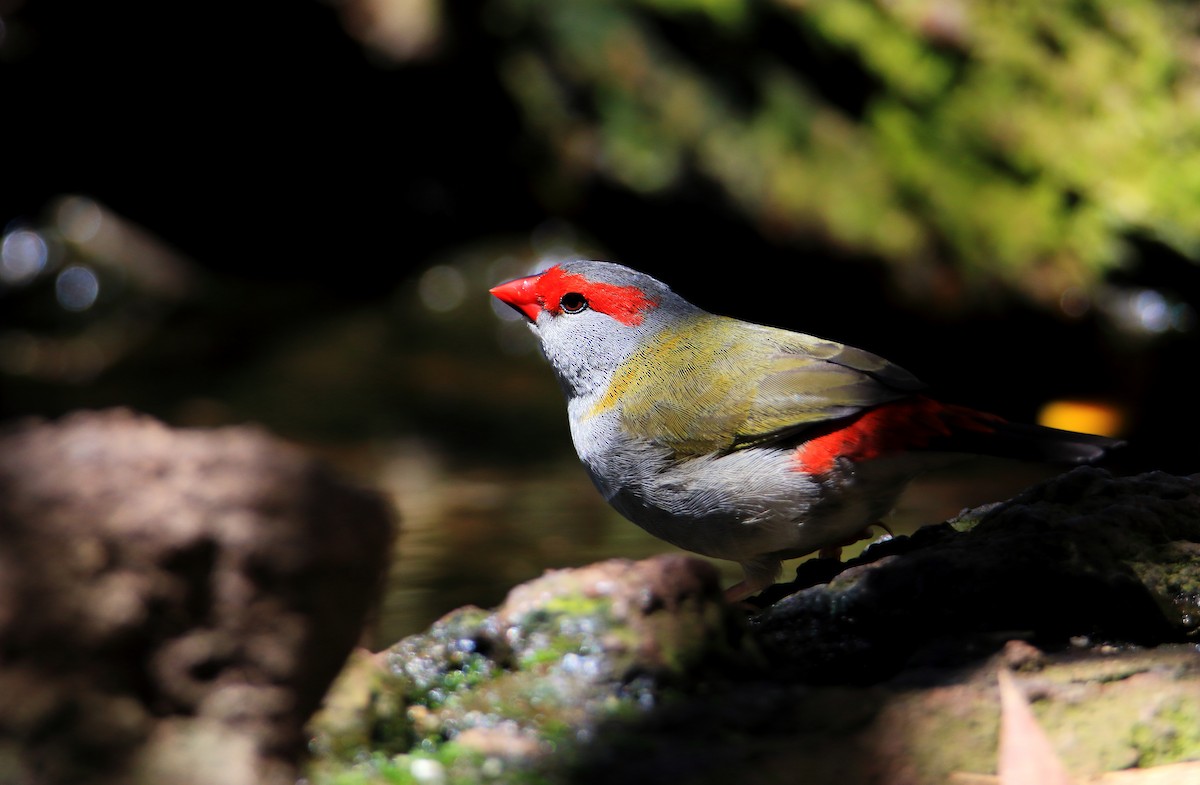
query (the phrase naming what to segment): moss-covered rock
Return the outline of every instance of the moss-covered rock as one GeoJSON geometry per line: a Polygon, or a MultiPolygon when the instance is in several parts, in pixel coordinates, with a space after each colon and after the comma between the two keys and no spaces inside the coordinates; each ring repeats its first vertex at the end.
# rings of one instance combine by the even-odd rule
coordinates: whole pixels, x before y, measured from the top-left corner
{"type": "Polygon", "coordinates": [[[726,663],[754,661],[739,617],[723,604],[715,570],[707,562],[680,556],[667,556],[638,562],[610,561],[575,570],[556,571],[514,589],[503,605],[491,613],[471,607],[452,612],[423,633],[412,636],[373,657],[361,656],[347,674],[314,724],[315,780],[336,783],[426,781],[430,778],[529,781],[529,777],[562,776],[607,722],[632,722],[674,689],[680,689],[726,663]],[[359,722],[347,721],[347,707],[360,706],[359,722]]]}
{"type": "Polygon", "coordinates": [[[1159,474],[1118,479],[1095,469],[1080,469],[1033,488],[1011,500],[873,547],[848,565],[818,559],[802,564],[797,584],[775,588],[771,604],[749,617],[723,603],[712,566],[693,557],[665,556],[640,562],[614,561],[552,573],[514,589],[494,611],[466,607],[378,655],[360,657],[316,725],[311,782],[325,784],[527,782],[562,783],[795,783],[799,772],[812,783],[918,785],[995,772],[1001,724],[996,672],[1010,669],[1062,763],[1080,779],[1112,770],[1200,762],[1200,666],[1192,608],[1198,568],[1191,555],[1200,539],[1200,480],[1159,474]]]}

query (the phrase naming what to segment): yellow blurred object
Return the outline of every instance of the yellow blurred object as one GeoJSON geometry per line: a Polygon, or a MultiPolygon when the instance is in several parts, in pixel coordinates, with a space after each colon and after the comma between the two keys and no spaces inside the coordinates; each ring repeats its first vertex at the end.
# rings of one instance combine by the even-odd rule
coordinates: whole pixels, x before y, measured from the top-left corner
{"type": "Polygon", "coordinates": [[[380,54],[397,62],[408,62],[426,59],[437,52],[442,42],[444,25],[442,3],[437,0],[344,0],[338,3],[344,25],[348,33],[380,54]]]}
{"type": "Polygon", "coordinates": [[[1078,432],[1107,436],[1117,436],[1123,429],[1124,417],[1119,408],[1111,404],[1093,401],[1059,400],[1049,402],[1042,407],[1038,415],[1038,423],[1045,426],[1078,432]]]}

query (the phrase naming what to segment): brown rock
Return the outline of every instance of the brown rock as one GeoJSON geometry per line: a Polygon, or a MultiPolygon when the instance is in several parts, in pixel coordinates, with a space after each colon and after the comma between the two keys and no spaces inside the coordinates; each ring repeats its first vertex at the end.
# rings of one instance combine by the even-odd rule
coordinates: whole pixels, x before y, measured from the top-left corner
{"type": "Polygon", "coordinates": [[[156,782],[208,782],[216,760],[226,783],[294,778],[294,763],[303,746],[301,728],[356,641],[387,564],[392,526],[391,512],[378,496],[342,483],[302,452],[253,427],[175,431],[148,417],[117,410],[73,415],[54,423],[27,420],[0,432],[0,695],[0,734],[24,750],[19,766],[28,782],[121,782],[139,767],[156,782]]]}

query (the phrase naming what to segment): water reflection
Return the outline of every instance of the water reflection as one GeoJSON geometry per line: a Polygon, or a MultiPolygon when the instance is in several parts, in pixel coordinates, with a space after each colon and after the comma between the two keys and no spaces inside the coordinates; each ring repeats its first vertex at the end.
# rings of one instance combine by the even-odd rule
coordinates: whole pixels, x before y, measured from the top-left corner
{"type": "Polygon", "coordinates": [[[571,460],[545,466],[454,468],[427,447],[407,442],[385,456],[378,466],[377,485],[393,498],[401,519],[401,534],[378,626],[380,644],[422,629],[449,610],[468,604],[490,607],[501,602],[509,589],[551,568],[573,566],[613,556],[640,557],[665,550],[665,546],[624,521],[604,504],[579,466],[571,460]]]}
{"type": "MultiPolygon", "coordinates": [[[[424,628],[445,613],[469,603],[488,608],[500,603],[511,588],[550,569],[581,565],[608,558],[638,558],[679,550],[649,535],[608,508],[573,457],[542,466],[454,468],[453,463],[420,442],[399,443],[382,452],[369,469],[373,484],[392,497],[401,518],[402,529],[371,645],[378,648],[424,628]]],[[[910,533],[921,525],[943,521],[967,507],[1007,498],[1032,483],[1055,473],[1051,468],[986,461],[915,482],[888,523],[898,535],[910,533]]],[[[730,562],[711,560],[720,570],[727,586],[742,578],[740,568],[730,562]]],[[[843,558],[853,558],[871,543],[863,542],[845,549],[843,558]]],[[[785,564],[782,579],[789,579],[800,559],[785,564]]]]}

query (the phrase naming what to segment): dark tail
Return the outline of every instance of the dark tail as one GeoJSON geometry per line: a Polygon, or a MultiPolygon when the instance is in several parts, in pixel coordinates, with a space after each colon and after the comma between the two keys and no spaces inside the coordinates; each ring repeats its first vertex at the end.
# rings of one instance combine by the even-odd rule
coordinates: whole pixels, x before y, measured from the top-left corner
{"type": "Polygon", "coordinates": [[[854,461],[913,450],[975,454],[1029,461],[1069,464],[1094,463],[1124,443],[1111,438],[1007,421],[1000,417],[963,406],[941,403],[925,396],[917,395],[863,410],[850,417],[828,421],[819,431],[807,430],[798,435],[796,459],[811,474],[828,471],[840,457],[854,461]]]}
{"type": "Polygon", "coordinates": [[[954,448],[968,452],[1020,460],[1066,464],[1091,464],[1099,461],[1111,452],[1125,445],[1118,439],[1057,429],[1043,426],[998,420],[987,422],[986,429],[956,432],[952,438],[954,448]]]}

